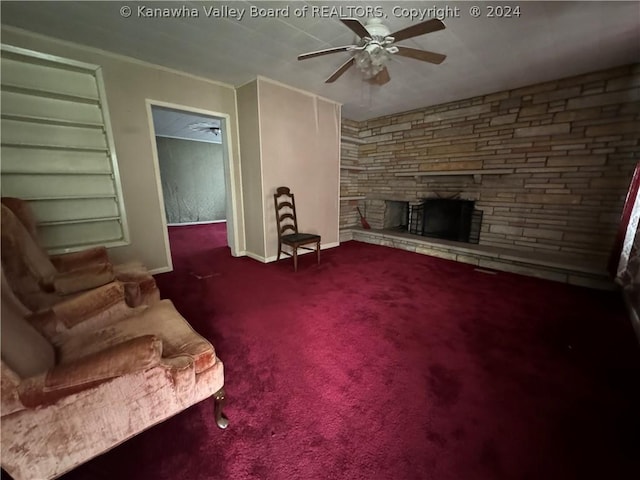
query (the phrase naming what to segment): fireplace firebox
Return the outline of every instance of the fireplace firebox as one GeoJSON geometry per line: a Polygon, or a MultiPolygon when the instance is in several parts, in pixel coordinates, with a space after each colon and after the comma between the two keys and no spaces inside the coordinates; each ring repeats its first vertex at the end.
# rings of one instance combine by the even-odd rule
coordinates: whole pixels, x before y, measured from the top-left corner
{"type": "Polygon", "coordinates": [[[409,206],[409,233],[430,237],[477,244],[479,240],[483,211],[475,209],[475,202],[471,200],[436,198],[423,199],[419,204],[413,204],[409,206]]]}

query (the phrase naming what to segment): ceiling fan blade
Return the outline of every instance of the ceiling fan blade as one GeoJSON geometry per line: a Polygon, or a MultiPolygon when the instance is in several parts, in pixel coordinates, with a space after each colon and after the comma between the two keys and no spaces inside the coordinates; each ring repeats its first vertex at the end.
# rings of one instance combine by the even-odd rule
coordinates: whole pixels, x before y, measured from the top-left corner
{"type": "Polygon", "coordinates": [[[298,55],[297,60],[304,60],[315,57],[330,54],[345,51],[355,46],[351,45],[348,46],[344,46],[331,48],[323,50],[316,51],[298,55]]]}
{"type": "Polygon", "coordinates": [[[358,19],[354,18],[343,18],[339,20],[344,24],[361,38],[370,37],[371,35],[364,26],[358,19]]]}
{"type": "Polygon", "coordinates": [[[348,60],[337,69],[325,82],[326,83],[332,83],[336,80],[350,68],[355,62],[355,59],[356,58],[352,57],[348,60]]]}
{"type": "Polygon", "coordinates": [[[441,21],[437,19],[433,19],[413,25],[398,31],[390,35],[394,40],[396,42],[429,33],[441,30],[446,28],[445,24],[441,21]]]}
{"type": "Polygon", "coordinates": [[[445,55],[423,50],[406,47],[397,45],[398,51],[395,53],[398,55],[436,64],[442,63],[446,57],[445,55]]]}
{"type": "Polygon", "coordinates": [[[389,82],[390,80],[390,76],[387,67],[384,67],[380,72],[373,77],[369,79],[369,82],[375,84],[379,85],[383,85],[389,82]]]}

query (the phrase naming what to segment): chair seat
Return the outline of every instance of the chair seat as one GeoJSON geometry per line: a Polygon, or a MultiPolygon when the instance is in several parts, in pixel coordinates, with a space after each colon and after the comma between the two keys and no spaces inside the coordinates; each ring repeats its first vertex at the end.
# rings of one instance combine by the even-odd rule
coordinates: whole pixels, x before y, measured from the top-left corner
{"type": "Polygon", "coordinates": [[[321,237],[319,235],[303,233],[297,233],[295,234],[283,235],[281,238],[282,242],[287,243],[298,243],[296,244],[305,243],[310,243],[320,241],[321,237]]]}

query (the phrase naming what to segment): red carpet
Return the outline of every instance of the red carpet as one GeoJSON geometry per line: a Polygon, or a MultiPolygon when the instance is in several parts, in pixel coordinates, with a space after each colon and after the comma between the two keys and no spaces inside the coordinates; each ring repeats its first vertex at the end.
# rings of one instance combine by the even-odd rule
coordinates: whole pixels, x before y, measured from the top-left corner
{"type": "Polygon", "coordinates": [[[210,231],[225,225],[170,229],[176,271],[156,277],[165,298],[170,298],[198,331],[211,340],[225,364],[230,426],[225,432],[215,428],[211,402],[204,402],[155,427],[65,476],[65,480],[90,479],[360,480],[395,479],[467,480],[482,479],[640,479],[640,351],[618,293],[589,290],[505,273],[493,275],[477,272],[470,266],[393,249],[353,242],[323,252],[322,264],[316,267],[313,256],[302,256],[297,275],[289,259],[268,266],[247,258],[231,258],[228,248],[202,239],[221,238],[210,231]]]}

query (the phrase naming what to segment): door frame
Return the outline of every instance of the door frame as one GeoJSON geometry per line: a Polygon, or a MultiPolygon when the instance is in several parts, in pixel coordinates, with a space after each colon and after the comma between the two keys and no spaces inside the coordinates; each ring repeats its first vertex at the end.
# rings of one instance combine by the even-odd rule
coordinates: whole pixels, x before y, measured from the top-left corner
{"type": "Polygon", "coordinates": [[[168,233],[168,229],[161,178],[155,131],[152,112],[152,107],[160,107],[212,117],[221,121],[221,127],[223,154],[223,167],[224,167],[227,227],[227,242],[233,256],[241,256],[245,254],[241,246],[245,243],[241,241],[239,227],[241,220],[242,205],[241,201],[242,197],[241,192],[237,191],[236,185],[241,183],[235,179],[237,170],[239,173],[239,166],[234,165],[234,160],[231,130],[230,114],[212,111],[168,102],[145,99],[152,146],[153,163],[157,189],[160,203],[167,263],[168,267],[165,271],[173,271],[173,266],[168,233]]]}

